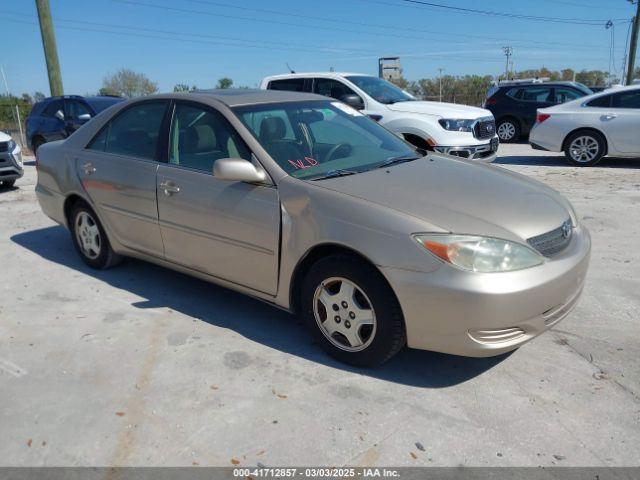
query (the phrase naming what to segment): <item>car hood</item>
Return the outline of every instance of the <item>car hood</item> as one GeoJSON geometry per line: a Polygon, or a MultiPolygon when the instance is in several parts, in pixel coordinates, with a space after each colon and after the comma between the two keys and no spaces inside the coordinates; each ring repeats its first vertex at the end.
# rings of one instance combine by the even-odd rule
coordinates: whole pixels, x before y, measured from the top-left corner
{"type": "Polygon", "coordinates": [[[491,116],[493,114],[488,110],[480,108],[463,105],[447,103],[423,101],[407,101],[386,105],[391,111],[435,115],[445,118],[468,119],[474,119],[491,116]]]}
{"type": "Polygon", "coordinates": [[[323,187],[381,205],[420,219],[433,226],[454,233],[483,235],[521,241],[557,228],[570,217],[568,202],[556,192],[543,184],[498,167],[431,155],[421,159],[359,174],[322,180],[313,183],[323,187]]]}
{"type": "Polygon", "coordinates": [[[11,138],[11,137],[3,132],[0,131],[0,142],[6,142],[12,139],[11,138]]]}

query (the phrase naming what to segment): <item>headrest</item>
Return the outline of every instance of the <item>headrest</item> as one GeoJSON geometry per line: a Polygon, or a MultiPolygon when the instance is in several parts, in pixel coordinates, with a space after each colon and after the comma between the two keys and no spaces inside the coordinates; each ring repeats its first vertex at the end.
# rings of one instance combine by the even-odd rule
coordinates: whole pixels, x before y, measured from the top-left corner
{"type": "Polygon", "coordinates": [[[214,129],[209,125],[203,124],[201,125],[191,126],[185,131],[184,138],[184,142],[182,151],[186,153],[197,153],[215,150],[217,146],[217,139],[214,129]]]}
{"type": "Polygon", "coordinates": [[[286,128],[285,123],[283,119],[279,117],[265,117],[262,121],[260,125],[260,137],[261,141],[266,142],[270,142],[280,140],[284,138],[286,134],[286,128]]]}

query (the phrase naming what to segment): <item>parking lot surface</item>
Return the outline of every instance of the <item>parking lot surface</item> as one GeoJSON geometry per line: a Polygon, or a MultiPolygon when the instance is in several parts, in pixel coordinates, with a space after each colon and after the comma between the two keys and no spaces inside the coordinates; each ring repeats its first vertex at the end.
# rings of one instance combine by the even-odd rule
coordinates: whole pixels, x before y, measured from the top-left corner
{"type": "Polygon", "coordinates": [[[532,151],[527,144],[501,145],[497,166],[519,172],[551,185],[569,198],[593,236],[592,262],[583,297],[572,314],[556,327],[510,355],[487,359],[472,359],[407,349],[379,369],[356,369],[333,361],[311,342],[301,323],[293,316],[234,292],[143,262],[131,260],[109,271],[94,271],[85,266],[74,251],[67,231],[41,214],[34,192],[35,169],[31,161],[15,189],[0,191],[0,293],[0,466],[162,465],[167,466],[344,465],[367,466],[638,466],[640,451],[640,160],[605,159],[596,168],[570,168],[559,154],[532,151]]]}

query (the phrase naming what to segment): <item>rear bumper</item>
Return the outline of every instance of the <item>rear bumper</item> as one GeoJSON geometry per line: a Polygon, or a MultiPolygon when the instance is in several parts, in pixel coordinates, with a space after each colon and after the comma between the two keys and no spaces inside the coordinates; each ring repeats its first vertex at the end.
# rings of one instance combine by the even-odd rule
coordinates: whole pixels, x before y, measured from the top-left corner
{"type": "Polygon", "coordinates": [[[575,305],[582,291],[590,257],[590,237],[586,229],[579,227],[575,230],[571,243],[563,252],[538,267],[508,273],[482,274],[463,271],[444,264],[434,272],[426,273],[383,267],[383,272],[397,295],[404,314],[409,347],[475,357],[493,356],[513,350],[550,328],[566,316],[575,305]]]}

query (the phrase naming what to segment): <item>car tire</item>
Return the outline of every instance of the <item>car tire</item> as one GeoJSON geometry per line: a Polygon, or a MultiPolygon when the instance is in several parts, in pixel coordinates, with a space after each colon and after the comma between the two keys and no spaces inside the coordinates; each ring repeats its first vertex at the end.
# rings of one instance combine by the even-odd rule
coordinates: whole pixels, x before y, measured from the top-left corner
{"type": "Polygon", "coordinates": [[[516,141],[520,138],[521,132],[520,126],[517,121],[511,118],[507,118],[499,121],[496,131],[501,143],[511,143],[516,141]]]}
{"type": "Polygon", "coordinates": [[[3,188],[8,189],[13,187],[16,181],[15,179],[11,180],[6,180],[0,181],[0,186],[3,188]]]}
{"type": "Polygon", "coordinates": [[[369,367],[379,365],[388,360],[404,347],[406,340],[404,321],[401,309],[393,291],[377,269],[356,258],[341,254],[327,257],[316,262],[310,269],[302,281],[300,302],[302,317],[317,342],[331,356],[341,361],[352,365],[369,367]]]}
{"type": "Polygon", "coordinates": [[[69,220],[72,239],[75,248],[84,262],[89,266],[96,269],[107,269],[120,263],[122,257],[116,254],[113,250],[106,234],[99,220],[94,212],[88,205],[83,202],[78,202],[72,208],[69,220]]]}
{"type": "Polygon", "coordinates": [[[590,130],[588,131],[578,131],[572,134],[566,139],[564,151],[565,156],[570,164],[574,166],[586,167],[596,165],[606,153],[606,141],[600,133],[590,130]]]}

